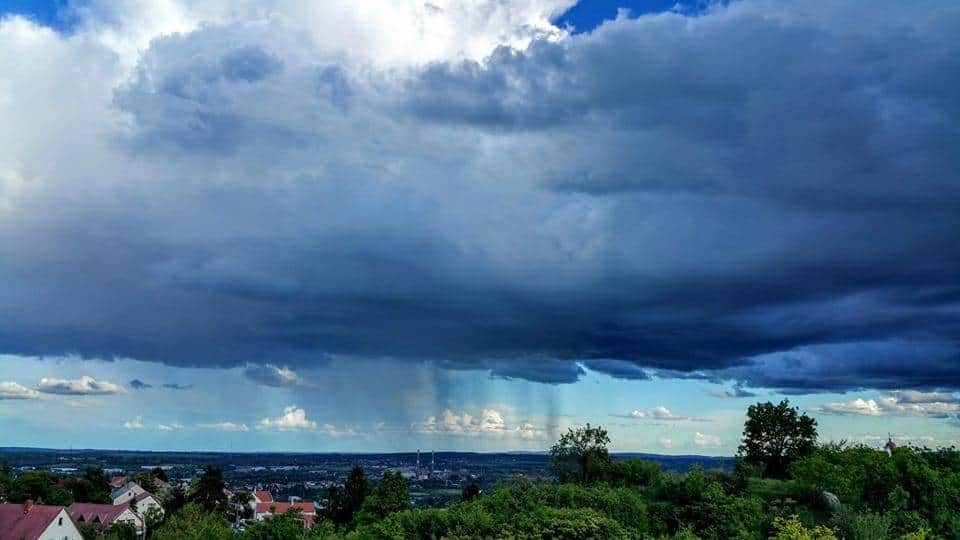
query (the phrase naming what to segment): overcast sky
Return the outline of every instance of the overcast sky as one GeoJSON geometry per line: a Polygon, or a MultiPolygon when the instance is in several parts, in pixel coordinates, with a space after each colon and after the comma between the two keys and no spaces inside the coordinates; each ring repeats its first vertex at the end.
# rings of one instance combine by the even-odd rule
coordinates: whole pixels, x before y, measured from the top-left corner
{"type": "Polygon", "coordinates": [[[876,443],[889,432],[925,445],[954,444],[960,435],[960,200],[960,4],[938,1],[631,1],[517,0],[353,1],[81,0],[0,2],[0,421],[1,445],[260,450],[544,449],[559,430],[587,421],[609,425],[617,449],[680,453],[732,454],[749,403],[788,396],[820,420],[824,436],[876,443]]]}

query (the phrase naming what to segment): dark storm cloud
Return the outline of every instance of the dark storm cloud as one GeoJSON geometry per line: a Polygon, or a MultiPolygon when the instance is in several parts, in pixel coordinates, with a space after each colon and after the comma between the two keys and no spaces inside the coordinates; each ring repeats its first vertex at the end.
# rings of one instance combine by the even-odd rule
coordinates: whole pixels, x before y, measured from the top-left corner
{"type": "Polygon", "coordinates": [[[709,391],[708,394],[715,397],[727,399],[744,398],[749,398],[756,397],[757,394],[743,388],[742,384],[737,384],[730,390],[717,390],[709,391]]]}
{"type": "Polygon", "coordinates": [[[193,384],[166,383],[161,386],[165,389],[176,390],[189,390],[193,388],[193,384]]]}
{"type": "Polygon", "coordinates": [[[619,360],[601,359],[587,360],[582,363],[585,367],[593,371],[601,372],[617,378],[639,380],[645,380],[650,379],[649,374],[641,367],[631,362],[619,360]]]}
{"type": "Polygon", "coordinates": [[[128,382],[129,386],[135,390],[139,390],[152,388],[153,386],[138,379],[134,379],[128,382]]]}
{"type": "MultiPolygon", "coordinates": [[[[865,388],[960,388],[960,241],[960,136],[955,123],[960,114],[960,6],[938,2],[863,4],[746,1],[693,18],[672,14],[617,21],[569,39],[535,41],[526,51],[498,50],[483,62],[432,63],[427,67],[380,71],[304,57],[299,43],[249,28],[213,25],[151,41],[130,78],[113,89],[109,143],[90,148],[90,157],[39,164],[27,174],[54,178],[0,213],[0,352],[134,358],[198,366],[263,366],[264,358],[295,371],[334,356],[422,361],[551,383],[573,383],[589,369],[624,378],[644,378],[647,371],[803,392],[865,388]]],[[[251,367],[253,380],[268,381],[267,367],[251,367]]]]}

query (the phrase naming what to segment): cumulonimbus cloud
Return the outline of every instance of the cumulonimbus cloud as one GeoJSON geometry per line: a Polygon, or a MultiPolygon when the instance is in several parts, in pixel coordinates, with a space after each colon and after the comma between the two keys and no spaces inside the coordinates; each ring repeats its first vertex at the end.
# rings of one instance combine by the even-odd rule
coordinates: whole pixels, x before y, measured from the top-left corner
{"type": "Polygon", "coordinates": [[[862,18],[862,7],[839,1],[736,1],[691,18],[676,13],[614,20],[576,37],[549,23],[571,0],[486,3],[481,17],[460,9],[429,10],[421,3],[379,2],[366,18],[328,4],[286,2],[272,10],[201,8],[173,0],[169,18],[151,18],[139,3],[95,3],[69,36],[13,16],[0,19],[0,118],[0,261],[0,324],[4,354],[135,358],[183,365],[242,368],[264,360],[297,371],[331,357],[379,357],[489,371],[496,376],[557,384],[577,381],[588,369],[623,378],[691,376],[796,392],[861,388],[960,389],[959,309],[960,152],[957,129],[960,7],[954,3],[880,1],[862,18]]]}

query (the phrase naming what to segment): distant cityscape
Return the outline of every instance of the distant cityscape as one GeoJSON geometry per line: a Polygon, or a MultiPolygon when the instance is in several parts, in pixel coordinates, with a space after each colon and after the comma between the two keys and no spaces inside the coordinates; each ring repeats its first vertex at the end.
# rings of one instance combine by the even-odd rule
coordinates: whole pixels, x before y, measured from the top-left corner
{"type": "MultiPolygon", "coordinates": [[[[483,491],[499,483],[519,476],[535,480],[548,478],[548,453],[482,453],[418,451],[403,453],[374,453],[348,454],[176,452],[156,452],[14,448],[0,448],[0,464],[5,464],[15,471],[46,470],[59,475],[81,474],[89,468],[101,468],[110,477],[130,477],[159,467],[165,471],[171,484],[188,483],[200,474],[205,465],[214,465],[223,471],[227,488],[232,491],[269,491],[274,500],[285,502],[314,501],[322,509],[327,491],[334,486],[342,486],[351,468],[356,465],[363,467],[368,477],[375,481],[388,471],[398,471],[408,481],[413,505],[419,507],[441,507],[459,498],[464,487],[474,483],[483,491]]],[[[734,458],[701,456],[668,456],[652,454],[622,453],[615,457],[639,457],[660,463],[663,471],[684,472],[696,463],[706,468],[732,469],[734,458]]]]}

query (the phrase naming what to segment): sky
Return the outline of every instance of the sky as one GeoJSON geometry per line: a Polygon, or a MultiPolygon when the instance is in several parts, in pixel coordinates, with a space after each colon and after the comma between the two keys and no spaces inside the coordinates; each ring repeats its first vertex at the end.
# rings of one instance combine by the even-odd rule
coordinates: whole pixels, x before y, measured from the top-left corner
{"type": "Polygon", "coordinates": [[[0,1],[0,309],[0,446],[258,451],[544,450],[566,428],[588,422],[609,428],[615,451],[724,455],[735,453],[747,406],[786,398],[819,421],[821,438],[880,446],[887,438],[929,446],[960,444],[960,128],[960,5],[946,2],[751,0],[730,1],[468,0],[342,2],[187,0],[0,1]]]}

